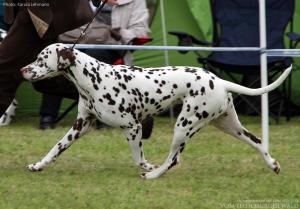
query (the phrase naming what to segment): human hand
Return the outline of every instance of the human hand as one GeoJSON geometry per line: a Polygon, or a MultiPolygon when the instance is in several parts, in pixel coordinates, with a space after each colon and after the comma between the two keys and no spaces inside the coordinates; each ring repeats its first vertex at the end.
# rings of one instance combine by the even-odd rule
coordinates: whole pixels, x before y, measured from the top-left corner
{"type": "MultiPolygon", "coordinates": [[[[102,1],[102,2],[105,0],[96,0],[92,0],[92,2],[95,7],[99,7],[101,2],[102,1]]],[[[117,5],[118,4],[118,0],[107,0],[107,4],[108,3],[112,5],[117,5]]]]}
{"type": "Polygon", "coordinates": [[[118,5],[118,0],[108,0],[107,2],[110,4],[114,5],[118,5]]]}

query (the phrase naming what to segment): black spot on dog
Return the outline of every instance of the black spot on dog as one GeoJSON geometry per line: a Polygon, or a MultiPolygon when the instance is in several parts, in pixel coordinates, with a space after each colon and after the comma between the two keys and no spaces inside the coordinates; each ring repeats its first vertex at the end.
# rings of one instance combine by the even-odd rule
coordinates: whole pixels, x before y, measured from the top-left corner
{"type": "Polygon", "coordinates": [[[190,95],[194,97],[200,94],[199,93],[198,91],[195,91],[191,89],[190,91],[190,95]]]}
{"type": "Polygon", "coordinates": [[[186,119],[185,118],[183,122],[182,123],[183,128],[184,127],[188,124],[188,120],[186,119]]]}
{"type": "Polygon", "coordinates": [[[169,95],[165,96],[164,95],[163,100],[171,99],[170,98],[172,97],[169,95]]]}
{"type": "Polygon", "coordinates": [[[187,112],[190,112],[191,107],[188,103],[187,106],[187,112]]]}
{"type": "Polygon", "coordinates": [[[124,74],[123,77],[126,83],[128,83],[131,79],[132,81],[132,77],[128,75],[124,74]]]}
{"type": "Polygon", "coordinates": [[[80,133],[78,132],[77,132],[74,137],[76,139],[78,139],[80,137],[80,133]]]}
{"type": "Polygon", "coordinates": [[[200,121],[202,119],[202,115],[201,114],[197,112],[195,115],[200,121]]]}
{"type": "Polygon", "coordinates": [[[201,95],[204,95],[205,93],[205,87],[201,87],[201,91],[200,89],[201,93],[201,95]]]}
{"type": "Polygon", "coordinates": [[[127,89],[126,85],[122,83],[118,83],[118,84],[122,89],[126,90],[127,89]]]}
{"type": "Polygon", "coordinates": [[[59,50],[57,48],[58,61],[59,63],[59,58],[62,57],[64,61],[65,60],[69,60],[70,64],[70,66],[74,66],[75,64],[75,60],[76,58],[73,52],[73,49],[67,48],[66,48],[59,50]]]}
{"type": "Polygon", "coordinates": [[[186,69],[185,67],[185,72],[189,73],[193,73],[193,74],[197,72],[197,71],[198,70],[194,69],[187,67],[186,69]]]}
{"type": "Polygon", "coordinates": [[[99,89],[98,85],[94,84],[93,86],[95,90],[99,90],[99,89]]]}
{"type": "Polygon", "coordinates": [[[135,66],[130,66],[129,69],[133,71],[143,72],[143,68],[135,66]]]}
{"type": "Polygon", "coordinates": [[[150,104],[154,104],[155,103],[155,99],[151,98],[153,99],[150,99],[150,104]]]}
{"type": "Polygon", "coordinates": [[[108,101],[108,105],[115,105],[116,103],[112,98],[110,94],[108,93],[104,95],[103,94],[103,98],[107,99],[108,101]]]}
{"type": "Polygon", "coordinates": [[[83,70],[83,74],[86,76],[88,76],[88,74],[89,74],[87,69],[85,67],[83,70]]]}
{"type": "Polygon", "coordinates": [[[167,167],[168,170],[175,166],[177,163],[177,157],[175,160],[174,159],[168,168],[167,167]]]}
{"type": "Polygon", "coordinates": [[[120,93],[120,89],[116,87],[113,87],[113,90],[117,93],[115,94],[119,94],[120,93]]]}
{"type": "Polygon", "coordinates": [[[212,80],[209,80],[209,85],[212,90],[214,89],[214,84],[212,80]]]}
{"type": "Polygon", "coordinates": [[[252,141],[258,144],[261,144],[261,139],[258,138],[251,133],[245,130],[243,130],[243,134],[247,137],[251,139],[252,141]]]}
{"type": "Polygon", "coordinates": [[[83,119],[81,118],[80,118],[76,120],[74,125],[73,126],[73,130],[81,131],[83,126],[82,127],[83,123],[83,119]]]}
{"type": "Polygon", "coordinates": [[[202,114],[203,118],[206,118],[210,115],[205,111],[203,111],[202,114]]]}
{"type": "Polygon", "coordinates": [[[119,110],[121,113],[124,112],[125,109],[123,105],[121,104],[120,103],[118,110],[119,108],[119,110]]]}

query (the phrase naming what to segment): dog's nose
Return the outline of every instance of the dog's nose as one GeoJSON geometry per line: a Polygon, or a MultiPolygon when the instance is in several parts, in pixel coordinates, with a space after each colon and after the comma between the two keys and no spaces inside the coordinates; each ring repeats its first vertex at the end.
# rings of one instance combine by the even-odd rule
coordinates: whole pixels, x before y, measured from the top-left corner
{"type": "Polygon", "coordinates": [[[20,70],[22,74],[24,74],[28,72],[28,68],[26,67],[25,67],[20,70]]]}
{"type": "Polygon", "coordinates": [[[32,69],[33,68],[29,66],[25,66],[27,67],[24,67],[20,70],[22,74],[23,75],[28,74],[32,69]]]}
{"type": "Polygon", "coordinates": [[[20,70],[22,75],[25,79],[30,80],[32,76],[30,72],[31,72],[32,68],[27,66],[25,67],[24,67],[20,70]]]}

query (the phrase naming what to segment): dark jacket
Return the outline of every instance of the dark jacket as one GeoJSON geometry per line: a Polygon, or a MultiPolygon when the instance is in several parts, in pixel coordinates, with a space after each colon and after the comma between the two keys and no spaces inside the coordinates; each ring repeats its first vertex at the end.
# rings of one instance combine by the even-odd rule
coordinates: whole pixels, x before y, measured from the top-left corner
{"type": "Polygon", "coordinates": [[[93,14],[89,4],[89,0],[22,0],[24,1],[16,0],[5,0],[5,21],[10,24],[14,22],[13,21],[15,16],[14,11],[16,11],[16,7],[21,6],[26,7],[32,21],[38,33],[41,38],[53,38],[62,33],[67,31],[78,27],[88,22],[92,18],[93,14]]]}

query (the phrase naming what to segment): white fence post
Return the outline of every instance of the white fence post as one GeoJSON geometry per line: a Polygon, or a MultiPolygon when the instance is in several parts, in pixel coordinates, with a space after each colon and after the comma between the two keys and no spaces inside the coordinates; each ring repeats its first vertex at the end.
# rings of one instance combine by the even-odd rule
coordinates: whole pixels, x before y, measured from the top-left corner
{"type": "MultiPolygon", "coordinates": [[[[261,85],[262,87],[267,85],[268,84],[267,61],[267,55],[265,50],[267,46],[266,29],[266,4],[265,0],[259,0],[259,15],[260,35],[260,48],[262,49],[260,57],[261,65],[261,85]]],[[[268,151],[269,147],[269,118],[268,95],[267,93],[263,95],[262,95],[261,99],[262,105],[261,104],[262,110],[262,144],[265,150],[268,151]]]]}

